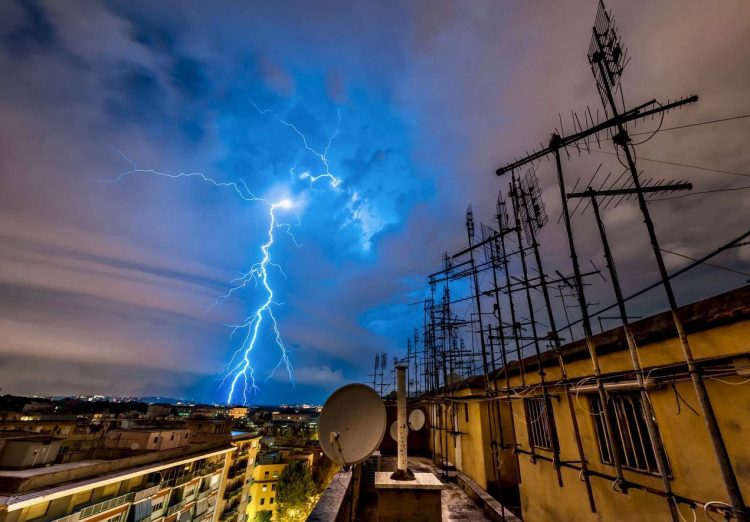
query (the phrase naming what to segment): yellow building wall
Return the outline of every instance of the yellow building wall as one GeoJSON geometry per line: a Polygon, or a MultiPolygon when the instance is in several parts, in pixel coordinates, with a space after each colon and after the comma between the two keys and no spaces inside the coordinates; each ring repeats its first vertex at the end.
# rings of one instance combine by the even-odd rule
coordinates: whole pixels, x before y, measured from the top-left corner
{"type": "Polygon", "coordinates": [[[275,512],[276,508],[276,494],[275,487],[278,482],[278,478],[287,463],[281,463],[277,464],[259,464],[253,469],[249,500],[247,504],[247,513],[249,521],[252,522],[256,514],[260,511],[266,510],[275,512]],[[265,484],[267,491],[262,491],[265,484]],[[263,503],[261,506],[261,499],[263,499],[263,503]],[[268,476],[266,478],[266,472],[268,472],[268,476]],[[273,503],[270,502],[273,498],[273,503]]]}
{"type": "MultiPolygon", "coordinates": [[[[520,474],[520,494],[524,520],[528,522],[555,520],[578,521],[616,521],[671,520],[667,501],[662,497],[632,488],[625,494],[613,491],[612,481],[592,476],[590,480],[597,512],[591,513],[585,485],[576,469],[561,468],[562,487],[558,485],[558,475],[551,462],[540,460],[532,463],[529,455],[522,454],[517,457],[506,451],[502,456],[504,479],[516,482],[516,460],[520,474]]],[[[695,410],[700,411],[691,381],[679,381],[649,392],[671,470],[671,486],[675,494],[703,502],[714,501],[729,502],[703,418],[695,414],[682,403],[678,414],[676,392],[695,410]]],[[[746,502],[750,502],[750,389],[749,377],[723,377],[722,382],[708,378],[706,385],[738,480],[746,502]]],[[[466,402],[435,407],[443,415],[456,413],[457,428],[461,433],[461,470],[486,489],[492,479],[492,456],[488,453],[489,443],[488,418],[485,404],[465,397],[481,395],[482,390],[462,390],[454,393],[453,400],[466,402]],[[469,421],[464,418],[468,407],[469,421]]],[[[691,334],[689,338],[696,360],[746,354],[750,349],[750,321],[745,321],[691,334]]],[[[614,467],[601,462],[594,421],[586,392],[572,395],[586,460],[591,470],[614,476],[614,467]]],[[[574,463],[580,460],[575,438],[570,410],[562,388],[550,390],[553,415],[560,448],[561,460],[574,463]]],[[[642,365],[646,371],[683,362],[682,349],[677,338],[639,346],[642,365]]],[[[529,451],[530,447],[523,401],[519,399],[504,403],[502,421],[506,443],[515,439],[522,450],[529,451]],[[515,434],[510,432],[511,413],[515,426],[515,434]]],[[[603,374],[632,371],[632,363],[626,350],[598,356],[603,374]]],[[[435,455],[446,454],[450,462],[456,463],[454,436],[438,431],[434,441],[435,455]]],[[[578,381],[592,375],[591,360],[587,358],[565,363],[569,380],[578,381]]],[[[629,481],[660,490],[664,487],[660,476],[624,469],[624,477],[629,481]]],[[[559,366],[545,367],[547,383],[560,379],[559,366]]],[[[680,514],[689,522],[694,516],[689,506],[680,503],[680,514]]],[[[539,380],[534,368],[525,377],[526,386],[538,384],[539,380]]],[[[699,507],[694,517],[699,521],[710,521],[699,507]]],[[[537,454],[552,458],[552,452],[536,448],[537,454]]],[[[511,386],[521,386],[520,377],[511,379],[511,386]]],[[[505,380],[497,383],[499,388],[505,388],[505,380]]],[[[721,516],[713,513],[714,520],[721,516]]]]}
{"type": "MultiPolygon", "coordinates": [[[[611,483],[602,478],[590,477],[598,513],[591,513],[584,483],[578,478],[578,471],[562,468],[563,487],[558,487],[557,474],[550,462],[540,461],[532,464],[528,455],[520,455],[521,501],[525,521],[564,520],[620,520],[624,521],[671,520],[666,499],[653,494],[631,489],[625,494],[614,492],[611,483]]],[[[696,415],[683,404],[678,414],[676,392],[698,412],[699,408],[692,383],[687,380],[649,392],[672,473],[671,487],[675,494],[704,502],[713,500],[729,502],[703,418],[696,415]]],[[[708,379],[706,384],[736,475],[745,498],[750,497],[750,447],[747,436],[750,431],[750,384],[737,377],[724,377],[723,381],[736,383],[730,384],[708,379]]],[[[743,322],[689,335],[689,339],[696,359],[747,353],[750,348],[750,323],[743,322]]],[[[590,469],[611,475],[615,474],[614,466],[601,463],[593,418],[586,394],[582,393],[573,401],[586,457],[590,469]]],[[[570,413],[563,394],[558,390],[552,406],[561,452],[561,460],[578,460],[570,413]]],[[[638,347],[645,371],[682,362],[682,351],[677,338],[638,347]]],[[[599,358],[603,374],[633,370],[627,350],[604,355],[599,358]]],[[[663,490],[660,476],[624,469],[623,473],[626,480],[663,490]]],[[[581,379],[591,375],[591,361],[586,359],[565,364],[570,379],[581,379]]],[[[526,424],[516,422],[516,436],[521,449],[530,450],[526,424]]],[[[523,402],[519,400],[511,403],[517,420],[525,418],[523,402]]],[[[549,381],[559,378],[559,367],[545,368],[549,381]]],[[[680,504],[681,515],[688,521],[694,518],[689,506],[680,504]]],[[[698,521],[710,521],[699,507],[696,516],[698,521]]],[[[527,384],[538,382],[536,375],[530,372],[526,377],[527,384]]],[[[551,452],[536,451],[551,457],[551,452]]]]}

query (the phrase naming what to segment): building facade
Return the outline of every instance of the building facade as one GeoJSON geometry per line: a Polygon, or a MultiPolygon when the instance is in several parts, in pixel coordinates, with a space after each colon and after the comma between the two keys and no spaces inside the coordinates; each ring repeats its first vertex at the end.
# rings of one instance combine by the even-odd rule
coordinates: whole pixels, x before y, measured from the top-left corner
{"type": "MultiPolygon", "coordinates": [[[[673,520],[667,489],[671,491],[681,520],[720,520],[730,500],[670,314],[659,314],[631,325],[645,376],[645,394],[638,388],[625,337],[619,328],[592,337],[602,373],[596,379],[587,347],[582,343],[567,345],[561,350],[567,381],[562,378],[560,359],[553,353],[543,353],[541,371],[536,357],[511,363],[493,375],[494,397],[488,398],[482,377],[469,379],[431,399],[431,445],[437,463],[453,466],[497,497],[520,505],[525,521],[567,520],[595,521],[673,520]],[[655,436],[650,436],[644,397],[653,412],[655,436]],[[659,468],[658,452],[664,452],[667,466],[664,474],[659,468]]],[[[743,288],[683,307],[679,312],[686,326],[699,376],[703,379],[720,428],[720,438],[730,457],[733,473],[745,499],[750,498],[750,389],[750,289],[743,288]]]]}
{"type": "Polygon", "coordinates": [[[215,446],[211,448],[183,448],[169,452],[153,453],[109,461],[95,460],[10,471],[0,471],[0,522],[143,522],[215,522],[219,519],[216,507],[224,485],[222,480],[228,463],[227,454],[235,450],[231,446],[215,446]]]}
{"type": "Polygon", "coordinates": [[[219,520],[223,522],[244,522],[247,518],[247,506],[251,496],[252,473],[256,458],[260,448],[260,435],[253,433],[235,433],[232,437],[232,443],[237,449],[229,454],[224,481],[225,485],[220,502],[219,513],[219,520]]]}
{"type": "Polygon", "coordinates": [[[312,469],[314,458],[314,453],[302,451],[281,451],[266,452],[258,456],[252,471],[252,476],[247,507],[248,520],[252,521],[260,511],[266,511],[275,512],[277,507],[277,490],[279,478],[284,468],[292,462],[301,461],[307,469],[312,469]]]}

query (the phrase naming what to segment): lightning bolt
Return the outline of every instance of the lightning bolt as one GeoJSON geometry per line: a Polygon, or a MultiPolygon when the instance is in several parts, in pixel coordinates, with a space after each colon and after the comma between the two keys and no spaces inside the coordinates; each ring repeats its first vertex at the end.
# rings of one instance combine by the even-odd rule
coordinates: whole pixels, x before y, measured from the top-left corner
{"type": "MultiPolygon", "coordinates": [[[[222,384],[229,382],[227,403],[232,404],[236,396],[241,396],[243,404],[247,403],[248,392],[259,391],[250,355],[256,348],[262,325],[267,322],[272,330],[273,340],[281,355],[277,364],[270,373],[269,377],[283,366],[293,384],[293,367],[272,307],[281,305],[274,301],[274,291],[269,280],[269,268],[276,268],[285,277],[282,267],[272,260],[272,248],[275,242],[275,232],[279,229],[284,229],[296,246],[300,246],[291,230],[292,224],[279,221],[277,211],[294,212],[294,201],[288,198],[273,201],[257,196],[251,191],[243,180],[237,182],[219,181],[201,172],[168,173],[152,169],[143,169],[118,149],[114,149],[131,167],[112,180],[99,180],[117,183],[130,176],[138,174],[153,175],[172,179],[185,178],[194,178],[218,188],[231,190],[243,200],[262,203],[268,208],[268,225],[265,242],[260,246],[261,259],[238,277],[232,280],[230,289],[223,295],[219,296],[209,309],[220,304],[252,284],[256,290],[259,286],[264,296],[260,305],[238,325],[227,325],[232,329],[230,339],[241,333],[242,340],[226,367],[222,384]]],[[[341,114],[337,108],[337,123],[334,133],[329,136],[324,149],[318,150],[310,145],[306,136],[292,123],[281,118],[270,109],[262,109],[251,100],[250,102],[260,115],[270,114],[281,124],[289,128],[299,136],[305,149],[319,160],[324,169],[321,174],[313,175],[305,171],[299,177],[313,183],[326,178],[332,187],[337,187],[342,181],[330,171],[328,155],[333,143],[340,133],[341,114]]],[[[299,224],[300,217],[295,213],[299,224]]],[[[294,173],[294,167],[289,172],[294,173]]]]}
{"type": "MultiPolygon", "coordinates": [[[[269,109],[262,109],[250,99],[249,101],[260,115],[272,114],[275,119],[281,124],[293,130],[301,139],[306,150],[319,159],[325,170],[322,174],[312,175],[308,172],[304,172],[300,175],[300,179],[308,179],[313,183],[323,178],[329,179],[332,187],[337,187],[341,180],[331,173],[328,158],[329,151],[334,141],[338,136],[340,132],[341,117],[340,110],[337,108],[337,123],[335,131],[328,139],[325,148],[321,151],[310,146],[306,137],[294,124],[281,118],[275,113],[269,109]]],[[[294,167],[289,172],[294,174],[294,167]]]]}

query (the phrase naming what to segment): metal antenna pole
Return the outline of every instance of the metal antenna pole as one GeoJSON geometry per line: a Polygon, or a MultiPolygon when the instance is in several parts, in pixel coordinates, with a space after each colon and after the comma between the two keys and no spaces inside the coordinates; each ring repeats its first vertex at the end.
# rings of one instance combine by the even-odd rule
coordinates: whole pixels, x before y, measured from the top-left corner
{"type": "MultiPolygon", "coordinates": [[[[521,225],[519,215],[519,202],[520,196],[515,175],[511,179],[511,200],[513,209],[516,232],[525,290],[534,346],[537,359],[538,373],[541,386],[545,410],[545,416],[535,421],[546,422],[550,435],[553,453],[553,466],[557,473],[559,486],[563,486],[562,474],[560,464],[560,454],[559,443],[555,426],[551,419],[552,414],[551,403],[547,390],[544,370],[536,324],[534,308],[530,293],[528,272],[521,234],[521,225]]],[[[535,447],[530,443],[532,463],[536,460],[535,447]]]]}
{"type": "MultiPolygon", "coordinates": [[[[490,350],[491,374],[486,383],[486,393],[488,397],[487,406],[487,411],[490,430],[490,449],[492,461],[493,479],[497,477],[499,490],[501,488],[500,473],[500,462],[498,451],[497,439],[499,435],[501,442],[503,437],[500,404],[494,400],[498,392],[494,346],[492,334],[492,326],[488,325],[487,331],[490,350]]],[[[485,261],[488,257],[496,287],[496,273],[494,255],[491,248],[491,241],[489,244],[485,241],[484,232],[484,227],[482,227],[482,237],[484,245],[485,261]],[[488,253],[487,246],[489,246],[489,257],[488,253]]],[[[497,300],[498,296],[496,292],[496,307],[499,315],[499,303],[497,300]]],[[[472,245],[470,240],[470,250],[473,252],[472,245]]],[[[485,335],[481,331],[480,336],[485,335]]],[[[473,260],[473,253],[471,259],[473,260]]]]}
{"type": "Polygon", "coordinates": [[[597,223],[612,284],[629,351],[639,388],[648,434],[654,449],[658,470],[661,477],[673,522],[679,522],[679,514],[676,500],[672,491],[666,455],[645,381],[645,376],[641,364],[636,342],[631,330],[620,284],[612,254],[596,196],[591,188],[589,192],[592,206],[597,223]]]}
{"type": "Polygon", "coordinates": [[[527,225],[526,229],[529,234],[528,240],[533,250],[541,287],[547,312],[549,324],[551,330],[549,334],[553,343],[561,374],[561,378],[564,384],[564,393],[571,418],[583,479],[585,483],[591,511],[596,513],[596,505],[591,485],[587,462],[580,433],[579,426],[572,397],[569,389],[567,372],[562,353],[560,339],[555,320],[545,274],[532,218],[532,212],[534,205],[530,205],[527,199],[535,196],[531,193],[525,194],[521,192],[521,202],[525,210],[527,225]]]}
{"type": "MultiPolygon", "coordinates": [[[[663,258],[648,207],[643,193],[634,157],[631,151],[631,140],[623,124],[618,120],[616,124],[618,132],[612,141],[623,150],[630,171],[638,202],[646,227],[670,308],[672,316],[688,369],[720,469],[721,474],[738,522],[748,522],[750,515],[747,510],[717,419],[700,371],[695,362],[685,329],[678,312],[677,304],[663,258]]],[[[599,34],[594,26],[593,36],[599,51],[591,56],[592,69],[597,68],[602,80],[598,82],[599,88],[605,95],[609,106],[617,121],[618,111],[613,96],[611,86],[616,84],[609,67],[605,67],[606,54],[601,38],[607,33],[599,34]]]]}
{"type": "MultiPolygon", "coordinates": [[[[525,366],[521,352],[520,333],[518,326],[511,286],[509,264],[509,256],[506,249],[505,238],[506,233],[510,233],[514,228],[508,226],[508,217],[506,211],[506,204],[502,197],[502,192],[499,192],[496,210],[499,230],[501,255],[505,277],[507,292],[507,297],[511,316],[512,334],[516,348],[517,364],[518,362],[522,386],[525,386],[525,366]]],[[[517,440],[514,435],[513,444],[513,453],[516,459],[516,466],[518,483],[521,484],[521,475],[520,460],[517,440]]],[[[511,425],[514,434],[516,433],[515,424],[515,417],[512,413],[512,403],[508,400],[508,406],[511,413],[510,417],[511,425]]]]}
{"type": "Polygon", "coordinates": [[[477,312],[482,362],[486,390],[489,390],[489,367],[487,355],[487,350],[484,335],[481,302],[481,297],[479,287],[478,275],[473,250],[473,241],[475,229],[471,207],[468,208],[466,218],[466,223],[470,257],[474,290],[475,302],[477,312]]]}
{"type": "Polygon", "coordinates": [[[560,149],[554,145],[560,143],[558,134],[553,134],[550,145],[553,150],[562,205],[563,215],[568,241],[570,256],[574,273],[575,287],[580,309],[584,332],[585,343],[591,359],[599,399],[605,413],[602,415],[608,443],[613,450],[612,457],[617,479],[615,484],[621,492],[625,493],[627,489],[627,484],[623,476],[620,456],[616,449],[612,420],[609,414],[608,401],[601,378],[601,371],[595,345],[592,339],[593,335],[584,290],[581,272],[575,245],[566,194],[565,186],[560,157],[560,149]]]}
{"type": "Polygon", "coordinates": [[[502,254],[501,258],[503,263],[509,307],[511,316],[512,332],[516,349],[516,353],[517,361],[520,367],[521,383],[525,387],[525,367],[521,351],[520,328],[517,318],[511,289],[511,285],[509,265],[509,256],[506,249],[505,238],[505,234],[515,230],[513,227],[509,227],[507,223],[508,219],[506,215],[506,204],[499,194],[497,205],[497,215],[500,231],[500,243],[502,254]]]}

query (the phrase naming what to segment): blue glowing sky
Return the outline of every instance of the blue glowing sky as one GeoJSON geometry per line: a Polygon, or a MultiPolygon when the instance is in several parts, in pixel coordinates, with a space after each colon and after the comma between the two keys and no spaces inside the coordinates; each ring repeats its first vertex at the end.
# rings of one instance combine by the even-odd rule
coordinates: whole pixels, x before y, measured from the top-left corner
{"type": "MultiPolygon", "coordinates": [[[[103,183],[136,166],[168,173],[200,172],[222,183],[245,183],[259,197],[294,200],[294,211],[280,212],[298,241],[278,230],[272,255],[285,271],[270,270],[280,328],[296,372],[293,387],[282,370],[270,375],[280,356],[267,331],[253,357],[260,390],[251,403],[322,402],[331,390],[348,381],[366,379],[375,352],[401,353],[410,330],[421,323],[422,308],[408,305],[424,297],[426,275],[439,266],[441,252],[464,245],[463,212],[472,202],[478,219],[488,219],[500,184],[493,169],[548,136],[561,112],[599,105],[585,58],[595,1],[536,4],[488,0],[467,2],[186,2],[182,1],[4,2],[0,6],[0,273],[0,374],[4,393],[163,395],[217,401],[227,396],[220,377],[237,344],[225,325],[241,323],[263,297],[250,288],[215,308],[210,305],[230,288],[230,281],[259,260],[268,224],[268,207],[191,178],[172,179],[135,173],[116,183],[103,183]],[[291,122],[319,152],[339,127],[328,153],[329,169],[342,183],[312,182],[304,174],[321,175],[326,169],[295,131],[278,120],[291,122]]],[[[650,81],[625,83],[633,100],[701,93],[701,106],[675,114],[673,124],[746,112],[750,65],[731,61],[732,50],[750,45],[747,2],[726,2],[705,14],[699,1],[650,7],[647,17],[622,0],[612,3],[635,58],[629,74],[650,81]],[[703,34],[700,49],[687,35],[703,34]]],[[[731,170],[748,171],[747,125],[741,122],[730,129],[666,138],[644,154],[731,170]]],[[[705,211],[689,220],[685,202],[668,203],[658,213],[670,247],[694,254],[708,250],[690,238],[707,232],[706,212],[721,216],[727,234],[740,229],[747,218],[721,211],[728,205],[742,207],[742,191],[729,200],[697,199],[705,211]]],[[[623,234],[624,270],[636,273],[644,238],[623,234]]],[[[547,231],[548,255],[565,263],[559,229],[547,231]]],[[[700,189],[743,183],[741,178],[692,177],[700,189]]],[[[614,230],[639,221],[632,208],[612,214],[614,230]]],[[[716,292],[737,285],[736,279],[711,278],[716,292]]],[[[683,299],[702,295],[697,283],[683,287],[683,299]]],[[[578,164],[586,170],[607,158],[583,159],[578,164]]],[[[736,253],[726,264],[747,262],[747,254],[736,253]]],[[[550,199],[550,213],[560,206],[550,199]]]]}

